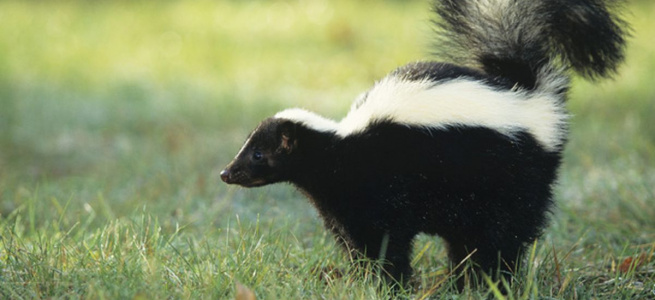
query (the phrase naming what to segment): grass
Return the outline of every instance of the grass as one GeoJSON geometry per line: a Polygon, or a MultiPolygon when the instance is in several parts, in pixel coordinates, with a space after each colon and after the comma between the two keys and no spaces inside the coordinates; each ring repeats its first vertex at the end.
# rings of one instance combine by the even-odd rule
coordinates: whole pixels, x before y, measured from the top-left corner
{"type": "MultiPolygon", "coordinates": [[[[220,185],[218,171],[230,160],[251,128],[261,119],[289,106],[301,106],[334,118],[344,114],[355,96],[400,64],[429,57],[428,1],[267,1],[4,1],[0,2],[0,294],[2,298],[148,299],[153,298],[233,298],[237,281],[254,290],[260,299],[365,299],[388,298],[388,290],[377,290],[375,269],[354,269],[323,227],[309,203],[287,185],[248,190],[220,185]]],[[[418,299],[506,297],[510,299],[554,298],[565,299],[655,298],[655,129],[651,122],[655,107],[655,44],[649,34],[655,5],[649,1],[631,1],[626,16],[634,27],[626,63],[615,80],[592,83],[575,80],[569,107],[575,116],[557,191],[558,207],[544,236],[536,244],[507,296],[497,295],[492,287],[455,293],[447,273],[445,252],[439,239],[421,235],[416,242],[414,260],[416,289],[400,295],[418,299]]]]}

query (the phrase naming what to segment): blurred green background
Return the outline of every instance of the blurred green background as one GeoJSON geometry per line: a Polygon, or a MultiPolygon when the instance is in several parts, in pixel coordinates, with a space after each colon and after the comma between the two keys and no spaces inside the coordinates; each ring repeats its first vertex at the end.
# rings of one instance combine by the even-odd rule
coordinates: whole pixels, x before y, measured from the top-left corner
{"type": "MultiPolygon", "coordinates": [[[[163,234],[178,234],[180,226],[191,240],[221,240],[233,224],[257,224],[290,232],[302,247],[311,247],[314,235],[325,235],[311,206],[293,189],[284,185],[248,190],[222,185],[217,172],[231,159],[250,130],[263,118],[287,107],[302,107],[336,119],[344,115],[353,99],[394,68],[412,61],[428,59],[432,42],[429,1],[348,1],[344,0],[246,1],[4,1],[0,1],[0,218],[3,237],[23,238],[27,245],[51,236],[72,236],[68,248],[83,242],[86,235],[100,234],[113,224],[152,217],[163,234]]],[[[629,1],[624,16],[633,26],[633,35],[629,40],[627,59],[614,80],[591,82],[575,79],[568,106],[573,114],[570,139],[557,191],[558,208],[545,238],[561,250],[581,246],[583,254],[570,260],[595,259],[600,270],[620,256],[638,253],[655,240],[655,25],[655,0],[629,1]]],[[[0,258],[9,256],[10,246],[0,246],[0,258]]],[[[0,277],[13,278],[11,274],[0,272],[0,277]]]]}
{"type": "MultiPolygon", "coordinates": [[[[336,1],[1,1],[0,6],[1,152],[0,156],[2,197],[1,213],[6,216],[22,204],[21,194],[36,192],[47,201],[52,198],[70,200],[72,204],[102,205],[103,221],[126,215],[145,204],[150,212],[158,214],[179,208],[188,213],[206,212],[205,207],[221,202],[232,205],[234,193],[245,193],[223,185],[217,174],[236,152],[247,134],[261,119],[287,107],[300,106],[333,117],[344,115],[352,100],[388,72],[407,62],[424,58],[430,38],[428,5],[422,1],[376,3],[336,1]]],[[[82,205],[71,205],[68,213],[83,211],[82,205]]],[[[41,216],[51,215],[49,206],[42,206],[41,216]]],[[[247,198],[262,194],[262,189],[249,193],[247,198]]],[[[218,214],[234,215],[228,208],[218,214]]]]}

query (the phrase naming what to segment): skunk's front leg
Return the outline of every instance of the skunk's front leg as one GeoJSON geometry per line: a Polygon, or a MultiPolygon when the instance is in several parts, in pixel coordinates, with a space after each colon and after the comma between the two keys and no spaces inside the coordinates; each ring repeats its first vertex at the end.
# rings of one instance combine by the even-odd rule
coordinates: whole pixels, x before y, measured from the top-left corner
{"type": "Polygon", "coordinates": [[[406,233],[401,234],[389,231],[368,231],[353,243],[357,245],[357,251],[368,259],[374,261],[378,261],[382,267],[381,274],[382,278],[390,283],[397,283],[402,286],[408,282],[412,272],[410,264],[410,255],[413,236],[406,233]]]}

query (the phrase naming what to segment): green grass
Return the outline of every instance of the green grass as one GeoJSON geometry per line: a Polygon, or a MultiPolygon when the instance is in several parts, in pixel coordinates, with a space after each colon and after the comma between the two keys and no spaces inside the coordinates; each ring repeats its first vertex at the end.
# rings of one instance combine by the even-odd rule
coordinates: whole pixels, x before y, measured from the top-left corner
{"type": "MultiPolygon", "coordinates": [[[[310,204],[290,187],[282,185],[249,190],[221,185],[218,173],[237,151],[246,135],[261,119],[287,107],[300,106],[334,118],[345,114],[353,98],[395,67],[411,61],[428,58],[430,39],[428,1],[149,1],[0,1],[0,298],[83,298],[88,299],[233,298],[237,281],[254,290],[260,299],[388,299],[388,290],[378,290],[375,269],[355,269],[322,226],[310,204]]],[[[590,83],[575,79],[569,107],[573,114],[570,139],[557,190],[558,207],[544,236],[538,241],[506,298],[615,299],[655,298],[655,130],[652,119],[655,109],[655,41],[652,37],[654,2],[632,1],[626,15],[634,28],[626,63],[615,80],[590,83]],[[625,273],[618,271],[626,258],[645,257],[643,263],[625,273]]],[[[415,290],[400,293],[409,298],[484,298],[495,295],[493,287],[455,293],[447,273],[445,252],[439,239],[420,235],[415,245],[415,290]]]]}

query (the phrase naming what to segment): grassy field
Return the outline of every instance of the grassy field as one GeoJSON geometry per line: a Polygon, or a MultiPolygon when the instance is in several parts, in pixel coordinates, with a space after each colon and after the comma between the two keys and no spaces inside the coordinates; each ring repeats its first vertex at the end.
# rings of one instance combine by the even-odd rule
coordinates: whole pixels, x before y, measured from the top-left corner
{"type": "MultiPolygon", "coordinates": [[[[218,172],[233,157],[248,132],[263,118],[287,107],[299,106],[336,118],[345,114],[353,98],[397,66],[428,57],[430,42],[428,1],[157,1],[21,1],[0,0],[0,298],[149,299],[153,298],[210,299],[234,298],[237,281],[252,289],[260,299],[388,299],[388,291],[376,289],[377,276],[371,269],[355,270],[322,226],[309,202],[287,185],[245,190],[220,184],[218,172]]],[[[625,14],[634,28],[626,63],[614,80],[592,83],[575,79],[569,107],[574,116],[557,193],[558,207],[544,236],[536,242],[507,299],[624,299],[655,298],[655,34],[655,1],[630,1],[625,14]]],[[[446,254],[440,240],[421,235],[414,246],[415,289],[400,294],[409,298],[460,299],[487,298],[494,290],[481,288],[456,295],[447,276],[446,254]]]]}

